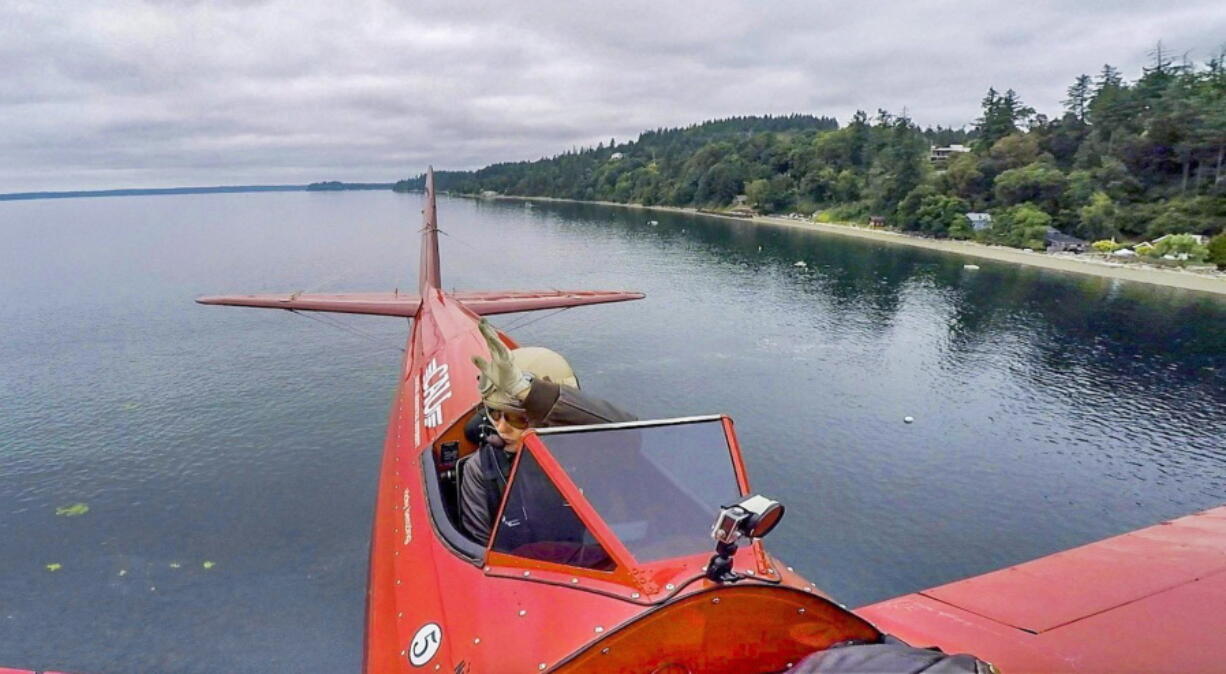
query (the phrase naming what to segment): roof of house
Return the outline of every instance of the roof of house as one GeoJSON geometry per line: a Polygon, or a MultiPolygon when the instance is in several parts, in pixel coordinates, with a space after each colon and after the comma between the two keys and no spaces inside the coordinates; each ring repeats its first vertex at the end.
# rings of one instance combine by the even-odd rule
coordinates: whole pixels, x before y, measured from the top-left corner
{"type": "Polygon", "coordinates": [[[1053,227],[1049,227],[1045,235],[1045,241],[1049,243],[1082,244],[1088,244],[1088,242],[1073,236],[1061,232],[1053,227]]]}
{"type": "Polygon", "coordinates": [[[1191,236],[1195,239],[1196,243],[1203,245],[1206,238],[1204,235],[1194,234],[1165,234],[1151,241],[1151,245],[1157,243],[1173,236],[1191,236]]]}

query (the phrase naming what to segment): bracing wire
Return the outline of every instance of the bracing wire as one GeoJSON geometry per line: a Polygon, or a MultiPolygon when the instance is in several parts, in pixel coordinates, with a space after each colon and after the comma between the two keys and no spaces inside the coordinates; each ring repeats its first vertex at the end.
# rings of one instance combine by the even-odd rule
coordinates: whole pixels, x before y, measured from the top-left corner
{"type": "Polygon", "coordinates": [[[513,325],[508,325],[502,329],[506,331],[522,329],[527,326],[557,315],[575,307],[563,307],[557,310],[513,325]]]}
{"type": "Polygon", "coordinates": [[[393,348],[402,353],[406,350],[402,347],[393,347],[387,344],[379,337],[361,330],[335,319],[328,320],[322,315],[316,316],[293,309],[287,309],[293,314],[319,322],[342,330],[358,337],[369,341],[383,348],[393,348]]]}
{"type": "MultiPolygon", "coordinates": [[[[322,315],[316,315],[312,312],[304,312],[294,309],[286,309],[294,314],[349,333],[357,337],[371,342],[383,348],[393,348],[402,353],[406,350],[402,347],[392,347],[382,341],[380,337],[361,330],[336,319],[322,315]]],[[[574,307],[564,307],[555,311],[515,323],[504,328],[504,330],[518,330],[566,311],[574,307]]],[[[437,232],[480,254],[485,254],[483,250],[463,239],[440,228],[436,228],[437,232]]],[[[325,285],[335,279],[330,279],[325,282],[317,285],[325,285]]]]}
{"type": "MultiPolygon", "coordinates": [[[[566,310],[570,309],[574,309],[574,306],[563,306],[563,308],[541,316],[537,316],[532,319],[506,326],[502,330],[519,330],[519,328],[529,326],[538,321],[542,321],[547,319],[551,316],[556,316],[566,310]]],[[[448,238],[453,239],[458,243],[478,252],[478,254],[487,257],[489,256],[489,251],[480,249],[464,240],[454,234],[448,233],[443,230],[439,229],[439,234],[444,234],[448,238]]],[[[499,265],[505,266],[505,260],[499,261],[499,265]]]]}
{"type": "MultiPolygon", "coordinates": [[[[502,328],[507,331],[519,329],[554,316],[574,307],[563,307],[553,312],[539,316],[531,318],[522,322],[512,324],[502,328]]],[[[448,237],[480,254],[484,255],[485,251],[457,236],[441,229],[437,229],[438,232],[448,237]]]]}
{"type": "MultiPolygon", "coordinates": [[[[488,255],[488,249],[484,250],[469,242],[461,238],[442,229],[437,229],[439,233],[451,239],[472,250],[483,258],[488,255]]],[[[511,270],[530,275],[535,271],[537,271],[525,266],[517,260],[509,260],[504,257],[498,263],[505,267],[509,262],[514,269],[511,270]]]]}

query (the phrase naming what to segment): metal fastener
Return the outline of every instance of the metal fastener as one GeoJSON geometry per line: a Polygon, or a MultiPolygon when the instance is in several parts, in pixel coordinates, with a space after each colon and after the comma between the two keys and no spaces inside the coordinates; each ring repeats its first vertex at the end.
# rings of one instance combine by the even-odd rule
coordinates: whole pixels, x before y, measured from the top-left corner
{"type": "Polygon", "coordinates": [[[632,599],[636,599],[640,598],[640,593],[636,592],[634,592],[630,595],[632,599]]]}
{"type": "Polygon", "coordinates": [[[529,577],[530,575],[530,571],[527,571],[525,570],[522,575],[525,577],[529,577]]]}
{"type": "Polygon", "coordinates": [[[478,638],[474,638],[473,644],[479,644],[481,640],[480,640],[479,636],[478,638]]]}
{"type": "Polygon", "coordinates": [[[671,583],[667,584],[666,584],[665,588],[670,591],[675,589],[675,585],[671,583]]]}
{"type": "Polygon", "coordinates": [[[599,634],[600,633],[604,632],[604,628],[602,626],[597,626],[594,628],[594,632],[599,634]]]}
{"type": "Polygon", "coordinates": [[[720,598],[718,597],[716,597],[712,599],[712,603],[715,604],[719,604],[720,602],[720,598]]]}
{"type": "Polygon", "coordinates": [[[540,663],[538,666],[538,670],[542,670],[541,671],[545,670],[547,666],[546,663],[540,663]]]}
{"type": "Polygon", "coordinates": [[[602,655],[607,655],[610,650],[607,646],[606,648],[604,648],[600,651],[602,655]]]}
{"type": "Polygon", "coordinates": [[[573,584],[578,584],[579,580],[578,578],[572,577],[569,581],[573,584]]]}
{"type": "Polygon", "coordinates": [[[525,612],[527,611],[522,609],[518,611],[518,615],[521,617],[525,616],[527,612],[525,612]]]}
{"type": "Polygon", "coordinates": [[[803,615],[804,614],[806,613],[806,609],[802,607],[798,609],[798,613],[803,615]]]}

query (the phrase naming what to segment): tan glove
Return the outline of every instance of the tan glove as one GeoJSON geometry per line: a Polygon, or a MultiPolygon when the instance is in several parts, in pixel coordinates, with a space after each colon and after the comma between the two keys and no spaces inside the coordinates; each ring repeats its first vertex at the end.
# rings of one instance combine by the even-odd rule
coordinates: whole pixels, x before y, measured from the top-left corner
{"type": "Polygon", "coordinates": [[[491,358],[488,362],[479,356],[473,356],[472,361],[480,371],[478,383],[482,399],[489,406],[500,409],[523,410],[523,402],[531,386],[532,378],[515,365],[506,346],[499,338],[495,329],[486,319],[482,318],[479,324],[479,328],[488,346],[491,358]]]}

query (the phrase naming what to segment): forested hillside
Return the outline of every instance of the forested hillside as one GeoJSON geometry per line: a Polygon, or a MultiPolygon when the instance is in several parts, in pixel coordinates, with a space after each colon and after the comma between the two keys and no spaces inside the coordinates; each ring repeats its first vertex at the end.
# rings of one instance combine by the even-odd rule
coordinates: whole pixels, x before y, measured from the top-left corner
{"type": "MultiPolygon", "coordinates": [[[[803,115],[737,118],[642,133],[637,140],[574,150],[539,161],[496,164],[474,172],[438,172],[438,189],[469,193],[490,190],[505,194],[682,206],[725,207],[741,194],[760,212],[801,212],[829,220],[863,220],[878,214],[894,227],[939,236],[983,239],[1018,246],[1032,246],[1049,225],[1090,240],[1117,237],[1140,240],[1168,233],[1217,234],[1226,226],[1226,51],[1203,64],[1175,63],[1159,45],[1150,64],[1131,82],[1109,64],[1096,75],[1076,76],[1060,114],[1048,117],[1025,105],[1016,92],[989,90],[982,100],[982,113],[970,130],[921,129],[912,119],[880,110],[872,117],[860,111],[841,129],[832,118],[803,115]],[[995,219],[990,231],[973,233],[963,213],[989,211],[995,219]],[[931,147],[965,143],[969,152],[952,151],[947,159],[931,159],[931,147]]],[[[397,189],[420,188],[423,177],[398,182],[397,189]]]]}

